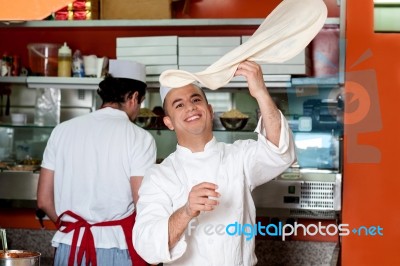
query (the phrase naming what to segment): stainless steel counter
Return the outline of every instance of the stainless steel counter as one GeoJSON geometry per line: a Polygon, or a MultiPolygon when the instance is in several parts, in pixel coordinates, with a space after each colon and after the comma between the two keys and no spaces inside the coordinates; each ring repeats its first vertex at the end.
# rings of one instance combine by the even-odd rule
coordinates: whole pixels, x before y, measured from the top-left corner
{"type": "Polygon", "coordinates": [[[39,177],[39,173],[35,172],[13,171],[4,171],[0,173],[0,207],[11,207],[32,208],[36,208],[36,197],[38,181],[39,177]]]}

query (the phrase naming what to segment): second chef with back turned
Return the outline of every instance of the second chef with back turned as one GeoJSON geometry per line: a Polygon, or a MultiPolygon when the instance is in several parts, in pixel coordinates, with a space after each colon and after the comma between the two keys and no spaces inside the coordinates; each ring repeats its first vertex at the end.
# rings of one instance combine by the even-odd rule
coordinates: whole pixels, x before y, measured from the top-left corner
{"type": "Polygon", "coordinates": [[[110,60],[109,76],[99,83],[98,93],[103,101],[102,108],[91,113],[62,123],[53,130],[44,153],[38,188],[38,205],[59,228],[52,240],[52,245],[57,248],[55,256],[55,265],[67,265],[91,263],[91,265],[143,265],[147,264],[133,251],[132,232],[135,216],[135,207],[138,196],[137,192],[146,169],[155,163],[156,155],[155,141],[149,133],[132,122],[137,116],[146,91],[145,74],[145,66],[132,61],[110,60]]]}

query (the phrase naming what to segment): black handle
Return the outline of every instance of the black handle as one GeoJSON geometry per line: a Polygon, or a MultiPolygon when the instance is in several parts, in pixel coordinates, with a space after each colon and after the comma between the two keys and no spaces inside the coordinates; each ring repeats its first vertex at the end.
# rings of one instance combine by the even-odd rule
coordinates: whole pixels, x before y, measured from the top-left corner
{"type": "Polygon", "coordinates": [[[47,215],[46,214],[43,210],[39,209],[37,209],[36,212],[36,216],[39,220],[39,222],[41,226],[42,229],[46,228],[44,226],[43,218],[47,215]]]}

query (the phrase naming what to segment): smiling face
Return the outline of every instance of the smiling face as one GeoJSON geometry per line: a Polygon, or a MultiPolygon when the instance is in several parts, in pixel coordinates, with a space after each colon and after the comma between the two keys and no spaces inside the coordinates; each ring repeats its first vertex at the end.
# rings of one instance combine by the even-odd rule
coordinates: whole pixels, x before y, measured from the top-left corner
{"type": "Polygon", "coordinates": [[[194,85],[190,84],[183,87],[172,89],[167,95],[165,99],[165,107],[166,115],[164,118],[165,125],[171,130],[175,130],[178,140],[178,144],[186,146],[182,143],[190,142],[195,137],[198,139],[206,141],[206,144],[212,137],[212,131],[213,113],[211,105],[209,105],[202,90],[194,85]]]}

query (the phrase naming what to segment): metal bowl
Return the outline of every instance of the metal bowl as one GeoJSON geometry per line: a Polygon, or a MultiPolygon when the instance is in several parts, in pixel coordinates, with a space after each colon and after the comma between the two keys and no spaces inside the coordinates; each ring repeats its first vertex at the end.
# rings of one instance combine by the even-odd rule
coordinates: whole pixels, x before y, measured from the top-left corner
{"type": "Polygon", "coordinates": [[[41,253],[32,251],[20,250],[7,250],[6,254],[4,251],[0,251],[0,266],[32,266],[38,266],[40,265],[40,261],[41,253]]]}
{"type": "Polygon", "coordinates": [[[7,166],[7,170],[12,171],[27,171],[29,172],[38,170],[40,167],[40,165],[23,165],[19,164],[17,165],[11,165],[7,166]]]}
{"type": "Polygon", "coordinates": [[[245,127],[247,123],[249,118],[228,118],[220,117],[220,120],[222,124],[226,130],[241,130],[245,127]]]}
{"type": "Polygon", "coordinates": [[[155,124],[157,117],[158,116],[139,116],[135,119],[134,123],[140,127],[145,128],[150,128],[155,124]]]}

